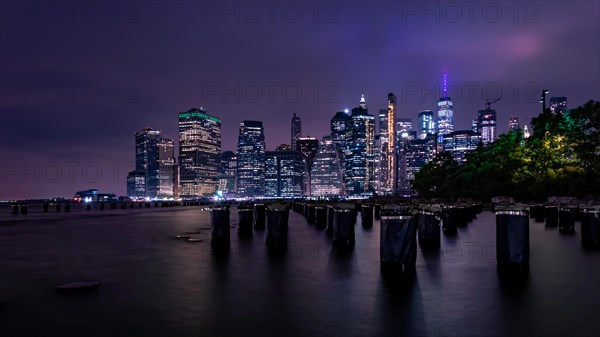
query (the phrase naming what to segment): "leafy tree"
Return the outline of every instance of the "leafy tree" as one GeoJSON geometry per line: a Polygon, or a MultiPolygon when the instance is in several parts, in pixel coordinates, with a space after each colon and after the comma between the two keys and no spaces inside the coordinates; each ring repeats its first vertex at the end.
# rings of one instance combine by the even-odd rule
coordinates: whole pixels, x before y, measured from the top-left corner
{"type": "Polygon", "coordinates": [[[511,131],[502,135],[492,144],[485,146],[481,145],[475,150],[467,155],[467,162],[460,165],[454,161],[450,153],[442,152],[416,174],[412,186],[422,197],[435,197],[453,199],[460,197],[469,197],[481,200],[488,200],[495,195],[510,195],[519,200],[544,200],[550,195],[591,196],[598,196],[600,189],[600,102],[589,101],[585,105],[561,114],[552,114],[548,109],[538,116],[532,119],[533,135],[526,140],[521,131],[511,131]]]}

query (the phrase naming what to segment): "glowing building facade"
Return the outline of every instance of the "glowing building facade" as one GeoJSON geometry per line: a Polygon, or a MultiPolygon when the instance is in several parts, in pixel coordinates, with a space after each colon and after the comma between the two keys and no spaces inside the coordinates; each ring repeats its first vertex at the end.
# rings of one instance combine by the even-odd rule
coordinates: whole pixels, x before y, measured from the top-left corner
{"type": "Polygon", "coordinates": [[[265,196],[265,138],[262,121],[242,121],[240,125],[237,150],[237,195],[243,197],[261,197],[265,196]]]}
{"type": "Polygon", "coordinates": [[[334,196],[338,196],[342,194],[342,183],[341,162],[339,157],[339,153],[336,148],[331,136],[325,136],[319,143],[318,150],[313,165],[311,173],[311,195],[319,197],[334,196]]]}
{"type": "Polygon", "coordinates": [[[195,198],[201,196],[211,195],[216,192],[218,185],[218,176],[220,172],[221,138],[221,121],[219,118],[209,115],[204,108],[197,109],[193,108],[186,112],[179,113],[179,163],[180,167],[179,182],[179,189],[180,197],[185,198],[195,198]]]}

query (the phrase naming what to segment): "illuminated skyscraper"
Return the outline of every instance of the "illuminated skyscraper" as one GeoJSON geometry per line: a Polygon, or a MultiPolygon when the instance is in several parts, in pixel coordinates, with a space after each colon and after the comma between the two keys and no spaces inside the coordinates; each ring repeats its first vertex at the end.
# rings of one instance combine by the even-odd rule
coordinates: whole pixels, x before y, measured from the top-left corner
{"type": "Polygon", "coordinates": [[[567,97],[551,97],[550,100],[550,112],[554,114],[558,113],[563,114],[567,109],[567,97]]]}
{"type": "Polygon", "coordinates": [[[236,180],[237,158],[234,152],[230,151],[226,151],[221,154],[221,167],[220,172],[219,185],[218,190],[221,191],[224,196],[234,193],[236,190],[236,180]]]}
{"type": "Polygon", "coordinates": [[[143,171],[135,171],[135,170],[128,173],[127,180],[127,196],[131,198],[140,199],[146,197],[146,173],[143,171]]]}
{"type": "MultiPolygon", "coordinates": [[[[348,110],[344,110],[336,113],[330,122],[330,126],[332,141],[338,153],[340,161],[342,176],[342,184],[345,185],[345,161],[346,141],[349,137],[350,126],[351,118],[348,110]]],[[[345,194],[345,189],[342,189],[344,192],[345,194]]]]}
{"type": "Polygon", "coordinates": [[[399,192],[401,196],[408,197],[413,195],[411,184],[415,177],[415,175],[422,167],[433,159],[437,152],[435,135],[428,134],[424,139],[408,139],[401,142],[399,153],[399,192]]]}
{"type": "Polygon", "coordinates": [[[399,140],[399,139],[408,137],[408,135],[412,130],[412,119],[410,118],[398,118],[396,122],[396,139],[399,140]]]}
{"type": "Polygon", "coordinates": [[[157,196],[164,198],[170,198],[174,197],[175,171],[175,164],[174,143],[172,139],[161,138],[158,142],[158,164],[159,174],[158,172],[159,183],[157,196]]]}
{"type": "Polygon", "coordinates": [[[338,196],[342,194],[342,178],[339,155],[334,144],[331,136],[325,136],[319,143],[319,147],[316,155],[311,173],[311,196],[338,196]]]}
{"type": "Polygon", "coordinates": [[[496,111],[488,106],[485,110],[479,110],[478,115],[478,123],[477,130],[481,135],[482,143],[487,144],[495,141],[497,137],[496,128],[496,111]]]}
{"type": "Polygon", "coordinates": [[[444,135],[449,133],[454,130],[453,117],[453,103],[450,97],[447,97],[447,76],[448,75],[444,74],[443,93],[443,97],[440,98],[437,104],[438,108],[438,112],[437,125],[439,135],[444,135]]]}
{"type": "Polygon", "coordinates": [[[482,138],[481,134],[472,132],[471,130],[466,130],[462,131],[455,131],[449,134],[443,136],[443,150],[451,153],[454,158],[457,162],[461,163],[466,161],[466,154],[476,149],[478,145],[482,142],[482,138]]]}
{"type": "Polygon", "coordinates": [[[296,143],[297,139],[301,137],[301,131],[302,129],[301,124],[301,120],[294,112],[293,117],[291,123],[291,141],[290,143],[291,149],[296,149],[296,143]]]}
{"type": "Polygon", "coordinates": [[[344,178],[345,182],[345,191],[346,195],[365,196],[372,195],[374,191],[375,167],[374,163],[375,145],[374,122],[376,117],[368,114],[368,110],[363,96],[358,107],[353,109],[349,122],[346,126],[348,131],[347,136],[344,156],[345,174],[344,178]]]}
{"type": "Polygon", "coordinates": [[[434,135],[436,131],[435,128],[436,128],[433,113],[433,111],[429,110],[421,110],[418,115],[418,139],[425,139],[429,135],[434,135]]]}
{"type": "Polygon", "coordinates": [[[220,170],[221,140],[221,121],[219,118],[209,115],[204,108],[197,109],[195,108],[185,112],[179,113],[179,162],[180,166],[179,187],[180,198],[194,198],[204,195],[210,195],[216,192],[218,185],[218,177],[220,170]]]}
{"type": "Polygon", "coordinates": [[[471,130],[474,132],[479,132],[478,127],[478,119],[476,118],[477,119],[472,119],[471,124],[471,130]]]}
{"type": "Polygon", "coordinates": [[[262,121],[242,121],[240,125],[237,152],[237,185],[238,195],[244,197],[261,197],[265,195],[265,138],[262,121]]]}
{"type": "Polygon", "coordinates": [[[378,165],[377,170],[377,178],[376,187],[377,193],[384,195],[392,195],[396,193],[397,170],[396,139],[396,97],[393,93],[389,93],[387,97],[387,110],[380,110],[379,119],[379,139],[378,143],[379,147],[376,152],[379,158],[376,160],[378,165]]]}
{"type": "Polygon", "coordinates": [[[160,131],[150,128],[146,128],[135,134],[136,167],[135,171],[144,172],[146,178],[145,185],[145,197],[153,198],[158,196],[159,186],[159,164],[158,160],[159,155],[158,144],[160,137],[160,131]]]}
{"type": "Polygon", "coordinates": [[[304,175],[305,163],[304,159],[300,153],[296,151],[286,150],[280,150],[278,151],[266,151],[265,158],[265,196],[270,197],[277,197],[290,198],[303,196],[304,192],[304,175]]]}
{"type": "Polygon", "coordinates": [[[514,116],[511,116],[509,120],[508,127],[509,131],[513,131],[520,130],[520,126],[518,117],[514,116]]]}
{"type": "Polygon", "coordinates": [[[296,146],[295,150],[301,154],[304,160],[305,165],[304,174],[304,180],[306,185],[305,191],[309,196],[311,192],[310,181],[310,174],[317,151],[319,145],[319,141],[315,138],[309,137],[301,137],[296,140],[296,146]]]}
{"type": "MultiPolygon", "coordinates": [[[[375,136],[375,177],[381,177],[383,172],[387,171],[387,165],[385,156],[386,150],[383,144],[387,144],[388,140],[387,127],[387,116],[388,112],[386,107],[386,109],[380,109],[379,112],[377,126],[377,132],[375,136]]],[[[382,179],[376,179],[375,184],[375,190],[378,195],[382,195],[385,194],[385,181],[382,179]]]]}

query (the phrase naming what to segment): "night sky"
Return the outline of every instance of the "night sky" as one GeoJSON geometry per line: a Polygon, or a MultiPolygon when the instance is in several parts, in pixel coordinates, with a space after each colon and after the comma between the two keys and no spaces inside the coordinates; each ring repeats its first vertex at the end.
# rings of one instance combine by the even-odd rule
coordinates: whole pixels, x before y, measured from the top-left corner
{"type": "Polygon", "coordinates": [[[447,72],[450,83],[448,94],[454,101],[455,129],[468,129],[478,110],[484,108],[485,98],[494,99],[501,95],[502,99],[492,106],[497,110],[499,131],[503,133],[512,114],[527,122],[542,110],[538,98],[542,88],[550,89],[550,96],[567,96],[569,108],[600,97],[600,1],[546,1],[532,2],[470,2],[440,2],[380,1],[301,2],[189,1],[109,2],[2,2],[0,17],[0,121],[1,199],[71,196],[78,190],[93,188],[119,195],[126,195],[125,175],[134,167],[134,133],[145,127],[161,130],[164,137],[177,139],[177,113],[201,106],[222,120],[223,150],[235,150],[239,123],[247,119],[264,121],[267,149],[289,142],[292,113],[302,117],[302,134],[320,138],[329,132],[329,119],[339,110],[355,107],[364,92],[371,115],[385,107],[388,91],[398,95],[399,118],[412,118],[414,125],[420,109],[435,110],[443,71],[447,72]]]}

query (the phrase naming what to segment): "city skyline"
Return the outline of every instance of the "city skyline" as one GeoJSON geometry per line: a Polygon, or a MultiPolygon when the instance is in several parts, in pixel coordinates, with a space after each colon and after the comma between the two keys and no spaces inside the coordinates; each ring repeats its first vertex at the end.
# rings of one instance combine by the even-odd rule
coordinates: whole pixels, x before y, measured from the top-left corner
{"type": "MultiPolygon", "coordinates": [[[[268,151],[290,141],[289,122],[294,112],[302,118],[303,135],[319,138],[329,133],[328,119],[336,112],[354,108],[357,97],[364,94],[373,115],[386,106],[386,93],[393,92],[397,97],[397,118],[412,118],[414,131],[419,110],[432,110],[437,117],[437,101],[442,95],[443,73],[447,73],[447,92],[454,105],[454,125],[457,130],[470,129],[472,119],[485,107],[486,99],[503,98],[492,107],[497,111],[498,134],[506,132],[510,116],[516,116],[524,126],[541,111],[538,93],[549,88],[549,96],[568,97],[569,108],[600,98],[599,2],[560,1],[525,3],[497,2],[502,15],[497,20],[482,11],[482,4],[475,6],[472,15],[462,6],[462,16],[456,20],[441,2],[426,3],[434,14],[408,10],[406,2],[318,2],[319,16],[308,3],[298,2],[303,15],[295,21],[277,11],[271,19],[266,13],[254,22],[240,13],[239,18],[207,13],[202,2],[153,2],[140,3],[116,16],[108,4],[99,4],[106,14],[93,21],[76,12],[72,21],[65,15],[57,19],[42,15],[36,22],[32,15],[7,10],[0,19],[0,25],[15,34],[4,34],[0,42],[0,151],[2,166],[0,200],[72,195],[76,191],[95,188],[125,196],[127,174],[136,167],[131,155],[131,135],[147,126],[160,130],[163,137],[176,140],[179,126],[172,122],[177,112],[201,106],[222,120],[222,151],[236,149],[239,122],[249,119],[263,121],[268,151]]],[[[419,8],[421,2],[407,2],[419,8]]]]}

